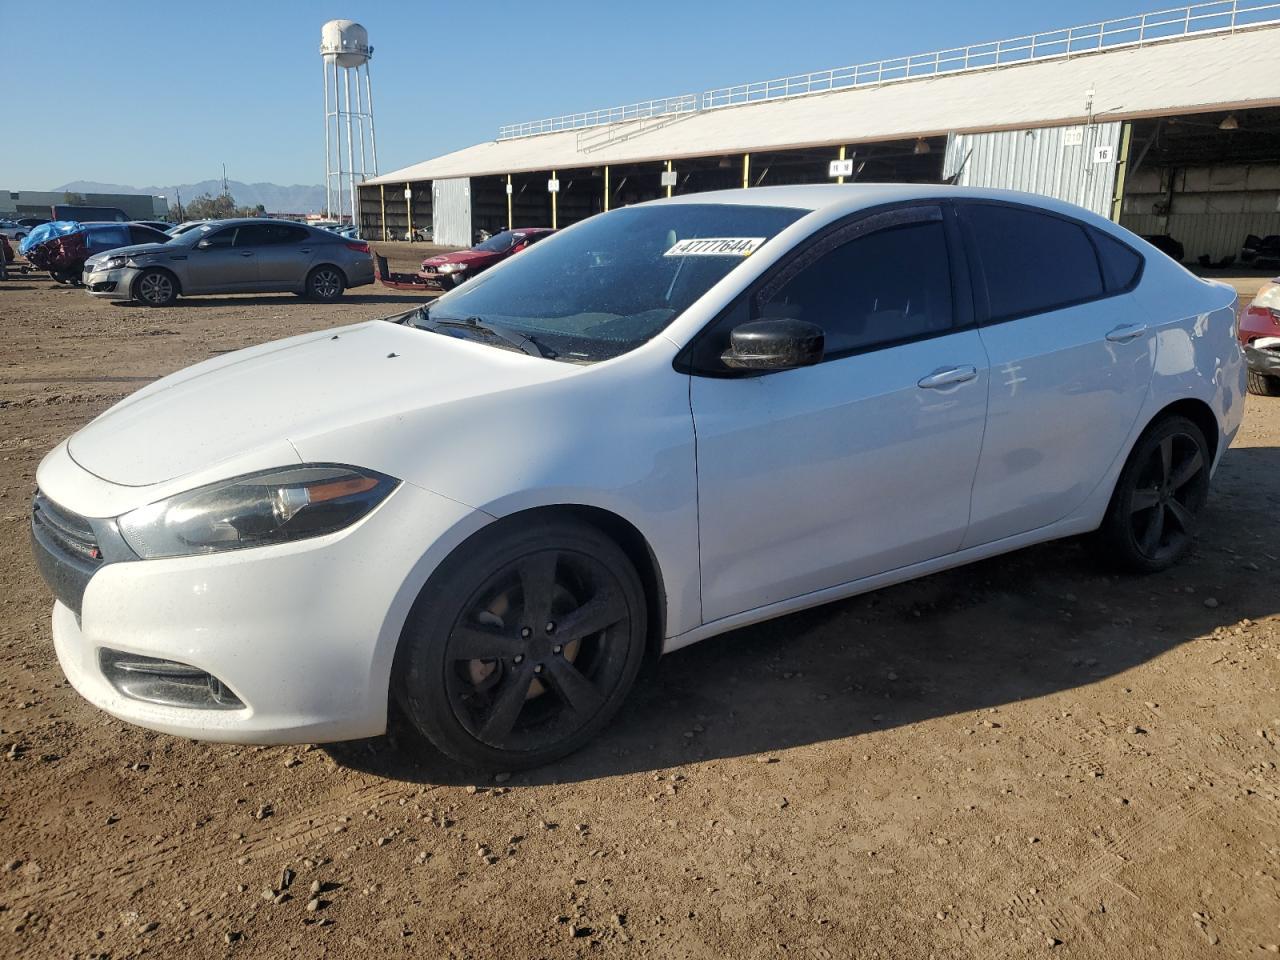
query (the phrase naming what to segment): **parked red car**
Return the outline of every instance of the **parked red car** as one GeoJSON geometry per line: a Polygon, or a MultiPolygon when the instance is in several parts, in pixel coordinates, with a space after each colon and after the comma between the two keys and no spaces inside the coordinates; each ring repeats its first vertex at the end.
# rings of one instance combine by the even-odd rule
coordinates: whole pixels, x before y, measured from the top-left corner
{"type": "Polygon", "coordinates": [[[1247,386],[1250,393],[1262,396],[1280,396],[1280,277],[1265,284],[1240,315],[1237,328],[1239,340],[1244,348],[1248,367],[1247,386]]]}
{"type": "Polygon", "coordinates": [[[555,232],[549,228],[519,228],[498,233],[469,250],[437,255],[425,259],[418,275],[429,288],[445,290],[451,289],[470,277],[502,261],[555,232]]]}

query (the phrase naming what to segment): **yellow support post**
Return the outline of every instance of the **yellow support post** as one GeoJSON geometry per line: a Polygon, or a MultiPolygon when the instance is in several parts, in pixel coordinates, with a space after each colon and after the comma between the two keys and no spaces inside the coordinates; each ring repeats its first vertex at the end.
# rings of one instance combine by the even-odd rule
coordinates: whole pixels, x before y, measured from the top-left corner
{"type": "Polygon", "coordinates": [[[514,229],[513,218],[513,196],[511,174],[506,175],[506,186],[508,221],[508,230],[514,229]]]}
{"type": "Polygon", "coordinates": [[[382,240],[385,242],[387,239],[386,214],[385,184],[381,184],[380,189],[382,240]]]}
{"type": "Polygon", "coordinates": [[[750,154],[745,152],[743,160],[743,174],[742,185],[744,189],[749,187],[750,167],[750,154]]]}
{"type": "MultiPolygon", "coordinates": [[[[839,149],[839,160],[843,162],[846,158],[846,145],[841,145],[839,149]]],[[[842,185],[845,181],[845,178],[842,174],[837,177],[837,183],[842,185]]]]}
{"type": "Polygon", "coordinates": [[[406,182],[405,188],[406,192],[406,199],[408,226],[408,241],[413,243],[412,207],[411,188],[411,184],[406,182]]]}
{"type": "MultiPolygon", "coordinates": [[[[669,199],[673,194],[673,187],[669,182],[666,188],[666,195],[669,199]]],[[[666,172],[671,173],[673,169],[671,159],[666,162],[666,172]]]]}
{"type": "Polygon", "coordinates": [[[604,212],[610,211],[610,169],[607,163],[604,167],[604,201],[603,208],[604,212]]]}
{"type": "MultiPolygon", "coordinates": [[[[551,193],[551,202],[552,218],[551,229],[558,229],[557,214],[557,204],[558,190],[551,193]]],[[[554,169],[551,173],[551,180],[558,180],[557,173],[554,169]]]]}
{"type": "Polygon", "coordinates": [[[1123,207],[1125,184],[1127,175],[1130,150],[1132,124],[1124,123],[1122,133],[1120,152],[1116,167],[1116,171],[1111,216],[1113,222],[1119,223],[1123,207]]]}

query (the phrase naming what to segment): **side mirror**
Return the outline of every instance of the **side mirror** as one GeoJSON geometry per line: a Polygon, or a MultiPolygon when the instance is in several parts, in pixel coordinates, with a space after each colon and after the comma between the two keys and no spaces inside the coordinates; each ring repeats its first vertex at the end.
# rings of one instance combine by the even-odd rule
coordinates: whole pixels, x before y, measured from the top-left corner
{"type": "Polygon", "coordinates": [[[201,239],[196,243],[196,248],[201,250],[208,249],[212,246],[208,239],[201,239]]]}
{"type": "Polygon", "coordinates": [[[730,348],[721,357],[723,364],[734,369],[766,371],[784,370],[817,364],[823,359],[826,335],[820,326],[797,319],[765,319],[745,323],[733,328],[730,337],[730,348]]]}

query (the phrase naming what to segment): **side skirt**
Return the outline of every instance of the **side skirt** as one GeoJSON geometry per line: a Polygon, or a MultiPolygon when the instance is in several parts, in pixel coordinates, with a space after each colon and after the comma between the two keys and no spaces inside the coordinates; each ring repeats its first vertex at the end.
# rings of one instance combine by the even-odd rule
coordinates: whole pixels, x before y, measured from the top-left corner
{"type": "Polygon", "coordinates": [[[753,609],[708,623],[665,640],[661,651],[666,654],[719,634],[795,612],[869,592],[1041,543],[1089,532],[1097,528],[1098,518],[1073,516],[1040,529],[969,548],[941,557],[878,574],[753,609]]]}

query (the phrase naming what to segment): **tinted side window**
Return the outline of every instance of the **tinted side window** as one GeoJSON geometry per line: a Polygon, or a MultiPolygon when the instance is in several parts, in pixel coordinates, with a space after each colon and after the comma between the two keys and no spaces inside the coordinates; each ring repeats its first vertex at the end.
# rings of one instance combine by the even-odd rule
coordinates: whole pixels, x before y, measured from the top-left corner
{"type": "Polygon", "coordinates": [[[827,354],[838,354],[946,331],[952,324],[951,278],[943,224],[936,220],[887,228],[854,239],[826,253],[787,282],[758,309],[763,318],[789,317],[812,322],[824,328],[827,354]]]}
{"type": "Polygon", "coordinates": [[[1091,230],[1090,235],[1094,239],[1102,269],[1107,293],[1119,292],[1127,288],[1137,279],[1143,264],[1142,256],[1123,243],[1097,230],[1091,230]]]}
{"type": "Polygon", "coordinates": [[[89,232],[89,246],[98,249],[107,249],[126,246],[132,242],[130,237],[128,228],[124,225],[104,225],[91,228],[89,232]]]}
{"type": "Polygon", "coordinates": [[[234,245],[240,247],[260,246],[272,242],[269,225],[261,224],[250,224],[238,227],[234,245]]]}
{"type": "Polygon", "coordinates": [[[991,321],[1043,312],[1074,303],[1100,297],[1104,289],[1097,256],[1083,226],[1061,218],[1018,207],[981,204],[965,204],[962,211],[984,273],[991,321]]]}
{"type": "Polygon", "coordinates": [[[292,225],[280,223],[267,223],[259,225],[252,225],[248,229],[253,232],[254,243],[275,245],[297,243],[308,238],[308,232],[303,228],[292,225]]]}
{"type": "Polygon", "coordinates": [[[197,242],[207,241],[209,247],[214,248],[226,248],[232,246],[236,238],[237,227],[230,227],[224,229],[210,232],[203,237],[197,242]]]}
{"type": "Polygon", "coordinates": [[[157,242],[162,243],[166,242],[170,237],[157,230],[143,226],[135,225],[129,227],[131,238],[133,244],[153,243],[157,242]]]}

